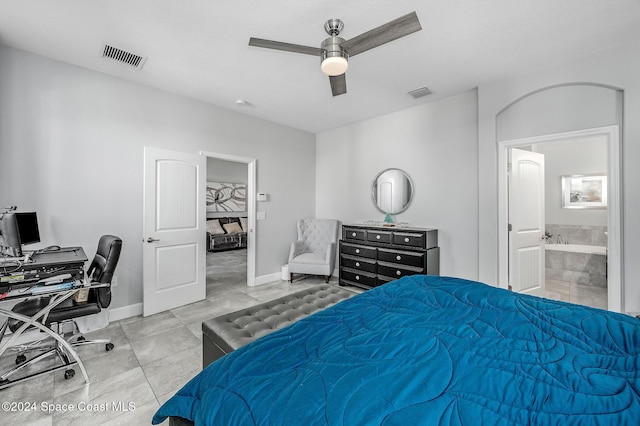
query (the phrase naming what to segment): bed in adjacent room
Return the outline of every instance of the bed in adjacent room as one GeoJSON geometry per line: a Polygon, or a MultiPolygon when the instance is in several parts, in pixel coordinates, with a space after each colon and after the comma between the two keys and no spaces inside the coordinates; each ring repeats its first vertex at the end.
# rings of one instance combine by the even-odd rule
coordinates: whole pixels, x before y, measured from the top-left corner
{"type": "Polygon", "coordinates": [[[431,276],[411,276],[369,290],[246,345],[216,361],[188,383],[156,412],[154,424],[171,415],[207,425],[270,424],[348,424],[445,424],[450,425],[587,424],[637,425],[640,418],[640,319],[597,309],[524,295],[461,279],[431,276]]]}

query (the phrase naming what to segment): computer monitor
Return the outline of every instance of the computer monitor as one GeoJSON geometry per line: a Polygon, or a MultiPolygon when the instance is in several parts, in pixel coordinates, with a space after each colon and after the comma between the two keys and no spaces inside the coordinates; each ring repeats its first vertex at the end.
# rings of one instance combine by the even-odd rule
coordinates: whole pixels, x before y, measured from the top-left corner
{"type": "Polygon", "coordinates": [[[22,245],[32,244],[40,242],[40,237],[37,216],[35,212],[17,212],[19,213],[14,213],[16,217],[20,240],[22,245]]]}
{"type": "Polygon", "coordinates": [[[22,256],[22,245],[40,242],[39,228],[38,227],[36,212],[8,212],[0,215],[0,246],[2,254],[14,257],[22,256]]]}

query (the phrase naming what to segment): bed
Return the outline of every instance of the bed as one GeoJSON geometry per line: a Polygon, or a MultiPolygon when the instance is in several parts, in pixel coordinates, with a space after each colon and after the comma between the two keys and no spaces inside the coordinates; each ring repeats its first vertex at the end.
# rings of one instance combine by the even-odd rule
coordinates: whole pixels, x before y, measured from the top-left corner
{"type": "Polygon", "coordinates": [[[247,247],[247,235],[246,230],[248,226],[246,217],[220,217],[216,218],[207,219],[206,223],[207,235],[207,251],[214,252],[245,248],[247,247]]]}
{"type": "Polygon", "coordinates": [[[344,425],[363,424],[381,425],[440,424],[450,425],[583,424],[637,425],[640,418],[640,320],[622,314],[514,293],[473,281],[437,276],[410,276],[369,290],[259,339],[217,360],[189,382],[157,411],[152,422],[157,425],[169,416],[191,420],[197,425],[314,424],[344,425]]]}

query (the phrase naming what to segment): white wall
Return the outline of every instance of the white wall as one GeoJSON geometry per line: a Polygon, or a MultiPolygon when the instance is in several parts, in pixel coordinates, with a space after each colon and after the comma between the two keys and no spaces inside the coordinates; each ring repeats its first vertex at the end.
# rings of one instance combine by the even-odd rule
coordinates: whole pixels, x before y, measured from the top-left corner
{"type": "Polygon", "coordinates": [[[210,182],[237,183],[247,184],[248,171],[248,167],[246,163],[237,162],[218,159],[219,158],[207,157],[207,181],[210,182]]]}
{"type": "Polygon", "coordinates": [[[516,99],[496,116],[497,127],[496,132],[498,141],[508,140],[540,135],[541,131],[551,134],[559,133],[570,129],[584,129],[612,125],[618,122],[620,113],[618,103],[618,94],[615,88],[584,84],[571,83],[567,85],[548,88],[543,88],[520,99],[516,99]]]}
{"type": "Polygon", "coordinates": [[[496,284],[498,267],[497,242],[497,143],[498,139],[539,135],[613,124],[623,115],[622,138],[623,229],[624,297],[626,311],[640,311],[640,263],[636,261],[640,256],[640,223],[632,218],[640,216],[640,168],[636,167],[640,159],[640,122],[636,119],[640,114],[640,48],[635,42],[627,46],[596,53],[585,59],[565,64],[549,64],[547,70],[479,87],[479,214],[479,238],[483,243],[483,248],[479,253],[480,280],[496,284]],[[609,86],[624,91],[623,103],[616,102],[613,113],[610,106],[605,106],[606,112],[594,115],[590,112],[599,109],[600,97],[578,96],[565,103],[562,98],[565,91],[552,89],[548,93],[554,101],[543,104],[530,119],[535,119],[537,126],[527,126],[526,134],[498,134],[497,118],[501,111],[514,102],[530,94],[544,89],[568,84],[586,88],[586,84],[609,86]],[[539,119],[539,116],[549,117],[554,114],[555,118],[539,119]],[[563,105],[558,110],[554,105],[563,105]]]}
{"type": "Polygon", "coordinates": [[[43,244],[80,245],[92,257],[100,234],[111,233],[121,236],[124,244],[117,272],[119,285],[114,291],[113,308],[142,302],[142,264],[141,257],[143,173],[143,146],[150,146],[188,152],[207,151],[257,159],[257,191],[273,193],[268,208],[267,220],[258,222],[256,227],[257,253],[256,275],[261,276],[279,272],[288,255],[290,242],[295,238],[295,219],[315,214],[315,135],[261,120],[172,94],[6,47],[0,46],[0,206],[16,204],[22,209],[38,211],[43,244]],[[296,161],[283,162],[282,152],[296,161]]]}
{"type": "Polygon", "coordinates": [[[477,92],[473,91],[326,132],[317,135],[316,217],[337,219],[345,223],[355,223],[371,220],[383,221],[384,215],[375,208],[371,196],[371,185],[377,174],[387,168],[398,168],[407,172],[412,178],[415,188],[415,195],[409,209],[393,218],[398,222],[407,222],[415,226],[438,228],[441,264],[441,274],[474,279],[478,278],[477,194],[477,92]]]}
{"type": "Polygon", "coordinates": [[[606,174],[607,168],[607,145],[605,137],[600,136],[560,142],[541,144],[535,145],[535,151],[544,154],[545,158],[545,220],[547,224],[563,224],[576,225],[607,226],[608,214],[606,209],[570,209],[562,208],[562,197],[561,180],[562,176],[587,174],[606,174]]]}

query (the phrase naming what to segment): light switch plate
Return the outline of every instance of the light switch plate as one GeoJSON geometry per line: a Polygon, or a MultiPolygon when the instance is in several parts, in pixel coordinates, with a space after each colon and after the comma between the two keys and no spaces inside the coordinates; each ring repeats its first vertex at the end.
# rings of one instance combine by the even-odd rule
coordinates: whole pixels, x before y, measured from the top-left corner
{"type": "Polygon", "coordinates": [[[266,212],[262,211],[263,212],[257,212],[256,220],[265,220],[266,218],[266,212]]]}

